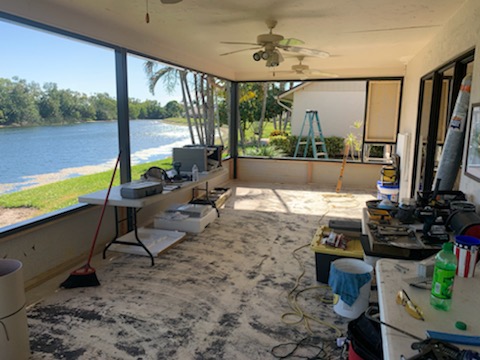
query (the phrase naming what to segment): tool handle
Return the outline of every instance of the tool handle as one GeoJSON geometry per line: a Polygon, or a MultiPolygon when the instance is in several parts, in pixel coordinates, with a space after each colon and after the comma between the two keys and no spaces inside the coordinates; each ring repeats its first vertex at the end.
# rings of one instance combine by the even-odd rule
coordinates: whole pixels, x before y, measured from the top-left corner
{"type": "Polygon", "coordinates": [[[480,336],[472,336],[449,333],[427,330],[426,332],[427,336],[434,339],[452,343],[461,344],[465,345],[480,346],[480,336]]]}
{"type": "Polygon", "coordinates": [[[120,160],[121,152],[118,155],[110,182],[104,202],[99,220],[97,226],[96,230],[91,246],[89,256],[87,261],[87,265],[90,265],[97,239],[101,225],[104,214],[108,200],[115,176],[118,165],[120,160]]]}

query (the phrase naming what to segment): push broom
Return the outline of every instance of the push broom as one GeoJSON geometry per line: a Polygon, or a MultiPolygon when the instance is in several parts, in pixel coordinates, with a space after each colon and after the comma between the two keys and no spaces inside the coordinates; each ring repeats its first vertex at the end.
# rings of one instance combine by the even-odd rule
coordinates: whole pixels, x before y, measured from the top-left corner
{"type": "Polygon", "coordinates": [[[78,269],[72,272],[66,280],[60,284],[60,287],[70,289],[68,288],[86,287],[99,286],[100,283],[96,275],[95,269],[90,265],[94,250],[96,242],[99,232],[106,207],[115,176],[116,172],[120,159],[120,153],[117,158],[116,162],[111,179],[107,192],[95,233],[91,246],[89,254],[88,259],[85,265],[78,269]]]}

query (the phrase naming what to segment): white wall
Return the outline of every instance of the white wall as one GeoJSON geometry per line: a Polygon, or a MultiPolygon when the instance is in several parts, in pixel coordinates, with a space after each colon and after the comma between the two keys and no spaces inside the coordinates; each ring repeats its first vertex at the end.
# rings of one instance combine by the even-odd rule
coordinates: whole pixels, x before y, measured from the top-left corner
{"type": "MultiPolygon", "coordinates": [[[[404,80],[404,86],[402,104],[400,133],[411,133],[414,140],[417,117],[420,82],[421,77],[471,49],[480,46],[480,4],[479,0],[468,0],[464,5],[449,21],[429,44],[408,63],[404,80]]],[[[460,189],[467,194],[470,201],[480,204],[480,184],[462,174],[460,182],[460,189]]],[[[474,64],[471,99],[471,103],[480,102],[480,54],[477,52],[474,64]]],[[[408,186],[404,186],[401,191],[400,197],[409,196],[405,193],[410,187],[412,181],[411,177],[413,164],[410,160],[410,174],[407,180],[408,186]]],[[[414,141],[411,141],[409,159],[413,160],[414,141]]],[[[470,119],[466,126],[469,127],[470,119]]]]}
{"type": "MultiPolygon", "coordinates": [[[[327,190],[334,191],[337,185],[341,169],[342,163],[337,161],[305,161],[281,159],[268,159],[240,158],[237,160],[238,170],[238,180],[246,182],[278,183],[293,184],[315,184],[327,190]]],[[[383,164],[347,163],[344,170],[342,185],[342,190],[346,190],[350,191],[354,190],[369,191],[376,194],[376,185],[383,164]]]]}
{"type": "MultiPolygon", "coordinates": [[[[366,81],[337,81],[333,82],[313,82],[294,93],[294,105],[292,115],[292,134],[296,136],[300,134],[302,124],[304,120],[306,110],[317,110],[321,125],[322,131],[324,136],[335,136],[344,137],[350,132],[358,133],[358,131],[350,126],[355,122],[363,121],[365,109],[366,93],[366,81]]],[[[303,135],[308,134],[308,122],[303,133],[303,135]]]]}

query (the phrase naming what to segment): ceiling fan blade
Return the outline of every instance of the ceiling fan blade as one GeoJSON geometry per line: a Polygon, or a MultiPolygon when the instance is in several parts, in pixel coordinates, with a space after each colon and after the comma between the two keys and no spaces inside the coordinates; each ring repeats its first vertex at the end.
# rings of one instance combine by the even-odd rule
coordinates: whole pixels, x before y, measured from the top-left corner
{"type": "Polygon", "coordinates": [[[246,42],[231,42],[225,41],[227,42],[220,42],[221,44],[238,45],[259,45],[258,43],[246,42]]]}
{"type": "Polygon", "coordinates": [[[323,72],[319,70],[311,70],[313,69],[306,71],[307,74],[312,75],[324,77],[339,77],[339,75],[338,74],[323,72]]]}
{"type": "Polygon", "coordinates": [[[299,76],[301,80],[304,80],[312,76],[325,77],[334,78],[339,77],[339,75],[332,73],[328,73],[317,70],[306,70],[302,71],[288,70],[274,70],[275,73],[282,74],[295,74],[299,76]]]}
{"type": "Polygon", "coordinates": [[[401,27],[391,28],[375,29],[361,30],[348,32],[351,33],[359,33],[378,32],[397,31],[411,30],[420,29],[424,29],[438,27],[441,25],[426,25],[422,26],[415,26],[401,27]]]}
{"type": "Polygon", "coordinates": [[[242,49],[229,52],[220,54],[220,56],[223,56],[237,53],[245,51],[261,49],[263,47],[258,47],[257,45],[257,47],[242,49]]]}
{"type": "Polygon", "coordinates": [[[303,45],[304,43],[304,41],[298,39],[292,38],[286,38],[278,42],[279,45],[286,46],[292,46],[303,45]]]}
{"type": "Polygon", "coordinates": [[[330,54],[324,51],[295,46],[285,46],[279,45],[278,47],[284,50],[285,51],[291,52],[308,56],[320,57],[321,58],[326,58],[330,56],[330,54]]]}

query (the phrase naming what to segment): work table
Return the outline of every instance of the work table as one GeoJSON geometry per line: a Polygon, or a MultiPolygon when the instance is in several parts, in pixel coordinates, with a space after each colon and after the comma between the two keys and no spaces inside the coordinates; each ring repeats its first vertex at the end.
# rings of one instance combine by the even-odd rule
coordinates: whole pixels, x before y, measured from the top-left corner
{"type": "MultiPolygon", "coordinates": [[[[381,320],[421,338],[426,339],[426,330],[431,330],[469,336],[480,336],[480,274],[477,270],[477,276],[472,278],[455,277],[453,296],[451,309],[447,312],[434,309],[430,304],[430,290],[418,289],[411,286],[405,280],[417,277],[416,261],[385,259],[380,259],[376,265],[376,277],[378,289],[378,297],[381,320]],[[408,315],[403,306],[396,303],[396,293],[402,289],[406,291],[413,302],[423,310],[425,321],[418,320],[408,315]],[[462,331],[455,327],[456,321],[461,321],[467,324],[467,331],[462,331]]],[[[382,334],[384,359],[399,360],[403,354],[407,359],[419,353],[410,347],[416,340],[395,330],[382,325],[382,334]]],[[[458,348],[465,349],[470,348],[466,345],[455,344],[458,348]]],[[[476,351],[480,351],[480,347],[471,347],[476,351]]]]}
{"type": "MultiPolygon", "coordinates": [[[[166,199],[174,193],[175,193],[176,189],[181,189],[184,191],[195,188],[216,177],[227,173],[229,169],[223,168],[218,168],[200,175],[199,181],[187,181],[180,183],[167,184],[164,188],[163,192],[159,194],[144,197],[136,199],[129,199],[121,196],[120,191],[123,185],[112,187],[107,204],[109,206],[113,206],[133,208],[142,208],[166,199]]],[[[80,196],[77,200],[81,203],[85,203],[99,205],[103,205],[107,192],[107,188],[90,194],[80,196]]]]}

